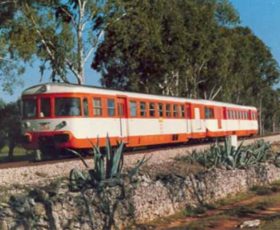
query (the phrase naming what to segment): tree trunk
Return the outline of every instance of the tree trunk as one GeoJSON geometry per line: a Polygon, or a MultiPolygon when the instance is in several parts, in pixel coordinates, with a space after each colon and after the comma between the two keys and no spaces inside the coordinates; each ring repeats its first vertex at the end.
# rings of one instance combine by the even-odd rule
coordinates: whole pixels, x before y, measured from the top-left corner
{"type": "Polygon", "coordinates": [[[84,25],[83,23],[85,6],[87,1],[78,1],[79,5],[79,15],[77,27],[77,46],[78,64],[77,71],[78,77],[77,75],[78,80],[78,84],[83,84],[85,83],[84,74],[84,56],[83,37],[83,33],[84,25]]]}
{"type": "Polygon", "coordinates": [[[262,114],[262,98],[260,98],[259,111],[259,117],[258,115],[259,121],[259,134],[262,135],[263,135],[264,131],[263,129],[262,114]]]}
{"type": "Polygon", "coordinates": [[[274,113],[272,117],[272,132],[275,133],[276,131],[276,114],[274,113]]]}
{"type": "Polygon", "coordinates": [[[14,150],[15,146],[15,142],[13,140],[9,140],[9,149],[8,156],[9,160],[13,160],[14,150]]]}

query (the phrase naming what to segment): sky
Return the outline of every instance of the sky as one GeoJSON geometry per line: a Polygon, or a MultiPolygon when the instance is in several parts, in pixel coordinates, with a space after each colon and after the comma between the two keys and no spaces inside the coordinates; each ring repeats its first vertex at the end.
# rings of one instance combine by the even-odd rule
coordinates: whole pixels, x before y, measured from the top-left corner
{"type": "MultiPolygon", "coordinates": [[[[274,57],[280,65],[280,0],[229,0],[238,12],[241,20],[241,25],[249,27],[270,49],[274,57]]],[[[10,95],[0,90],[0,96],[5,102],[9,102],[16,101],[20,97],[22,90],[36,84],[40,84],[40,74],[37,62],[35,62],[32,67],[27,67],[26,72],[22,77],[24,85],[15,89],[13,95],[10,95]]],[[[85,72],[86,84],[89,85],[99,85],[100,74],[90,68],[90,60],[86,66],[85,72]]],[[[49,79],[47,73],[41,82],[47,82],[49,79]]]]}

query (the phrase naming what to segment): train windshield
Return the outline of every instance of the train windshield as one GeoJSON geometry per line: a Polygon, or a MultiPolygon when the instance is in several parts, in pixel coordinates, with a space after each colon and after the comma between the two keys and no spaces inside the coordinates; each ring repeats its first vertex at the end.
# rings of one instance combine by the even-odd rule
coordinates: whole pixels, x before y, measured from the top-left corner
{"type": "Polygon", "coordinates": [[[26,118],[35,118],[37,113],[36,99],[23,99],[23,117],[26,118]]]}
{"type": "Polygon", "coordinates": [[[81,105],[80,98],[56,98],[55,101],[55,116],[80,116],[81,114],[81,105]]]}

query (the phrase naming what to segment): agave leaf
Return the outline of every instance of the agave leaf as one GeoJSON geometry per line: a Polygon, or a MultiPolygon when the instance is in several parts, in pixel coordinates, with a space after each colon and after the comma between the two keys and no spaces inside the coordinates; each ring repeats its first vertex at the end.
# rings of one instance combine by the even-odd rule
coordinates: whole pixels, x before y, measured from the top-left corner
{"type": "Polygon", "coordinates": [[[111,157],[112,153],[112,147],[110,141],[110,139],[107,132],[106,141],[106,147],[107,159],[110,160],[112,156],[111,157]]]}
{"type": "Polygon", "coordinates": [[[111,171],[110,171],[112,167],[113,161],[113,156],[112,147],[110,141],[110,139],[107,132],[106,143],[106,178],[112,177],[111,176],[111,171]]]}
{"type": "Polygon", "coordinates": [[[130,170],[129,170],[128,174],[131,179],[135,174],[139,173],[138,172],[140,167],[144,164],[151,159],[152,156],[149,156],[147,159],[146,156],[144,156],[141,160],[136,163],[134,167],[130,170]]]}
{"type": "Polygon", "coordinates": [[[100,158],[99,172],[99,176],[100,180],[104,180],[106,178],[105,165],[104,158],[102,154],[100,158]]]}
{"type": "Polygon", "coordinates": [[[115,150],[113,158],[113,162],[111,172],[111,177],[112,177],[118,173],[118,171],[120,171],[122,166],[123,154],[124,143],[122,141],[116,150],[115,150]]]}
{"type": "Polygon", "coordinates": [[[70,190],[75,191],[80,190],[85,184],[87,180],[86,176],[84,176],[84,174],[80,171],[77,169],[75,168],[70,171],[70,175],[69,177],[70,181],[69,186],[70,186],[70,190]]]}
{"type": "Polygon", "coordinates": [[[84,159],[81,155],[82,154],[80,154],[76,151],[72,149],[67,148],[67,150],[74,154],[75,156],[80,157],[78,158],[82,161],[86,168],[90,168],[89,167],[84,159]]]}

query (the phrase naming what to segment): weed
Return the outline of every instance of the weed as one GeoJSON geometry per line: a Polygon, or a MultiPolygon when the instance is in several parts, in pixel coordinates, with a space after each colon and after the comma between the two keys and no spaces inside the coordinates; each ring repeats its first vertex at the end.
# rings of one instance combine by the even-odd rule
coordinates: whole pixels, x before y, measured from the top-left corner
{"type": "Polygon", "coordinates": [[[257,195],[262,195],[260,196],[264,195],[268,195],[272,193],[273,192],[271,187],[269,186],[254,186],[251,188],[251,192],[252,191],[257,195]]]}
{"type": "Polygon", "coordinates": [[[266,210],[271,204],[271,202],[267,201],[262,201],[260,202],[255,205],[255,207],[256,209],[261,210],[266,210]]]}
{"type": "Polygon", "coordinates": [[[216,208],[214,205],[208,204],[203,204],[205,205],[196,206],[198,207],[187,206],[183,211],[184,216],[195,216],[203,214],[209,210],[212,210],[216,208]]]}
{"type": "Polygon", "coordinates": [[[246,206],[239,206],[230,210],[227,210],[226,213],[231,216],[244,217],[249,215],[252,214],[256,213],[256,210],[254,208],[246,206]]]}

